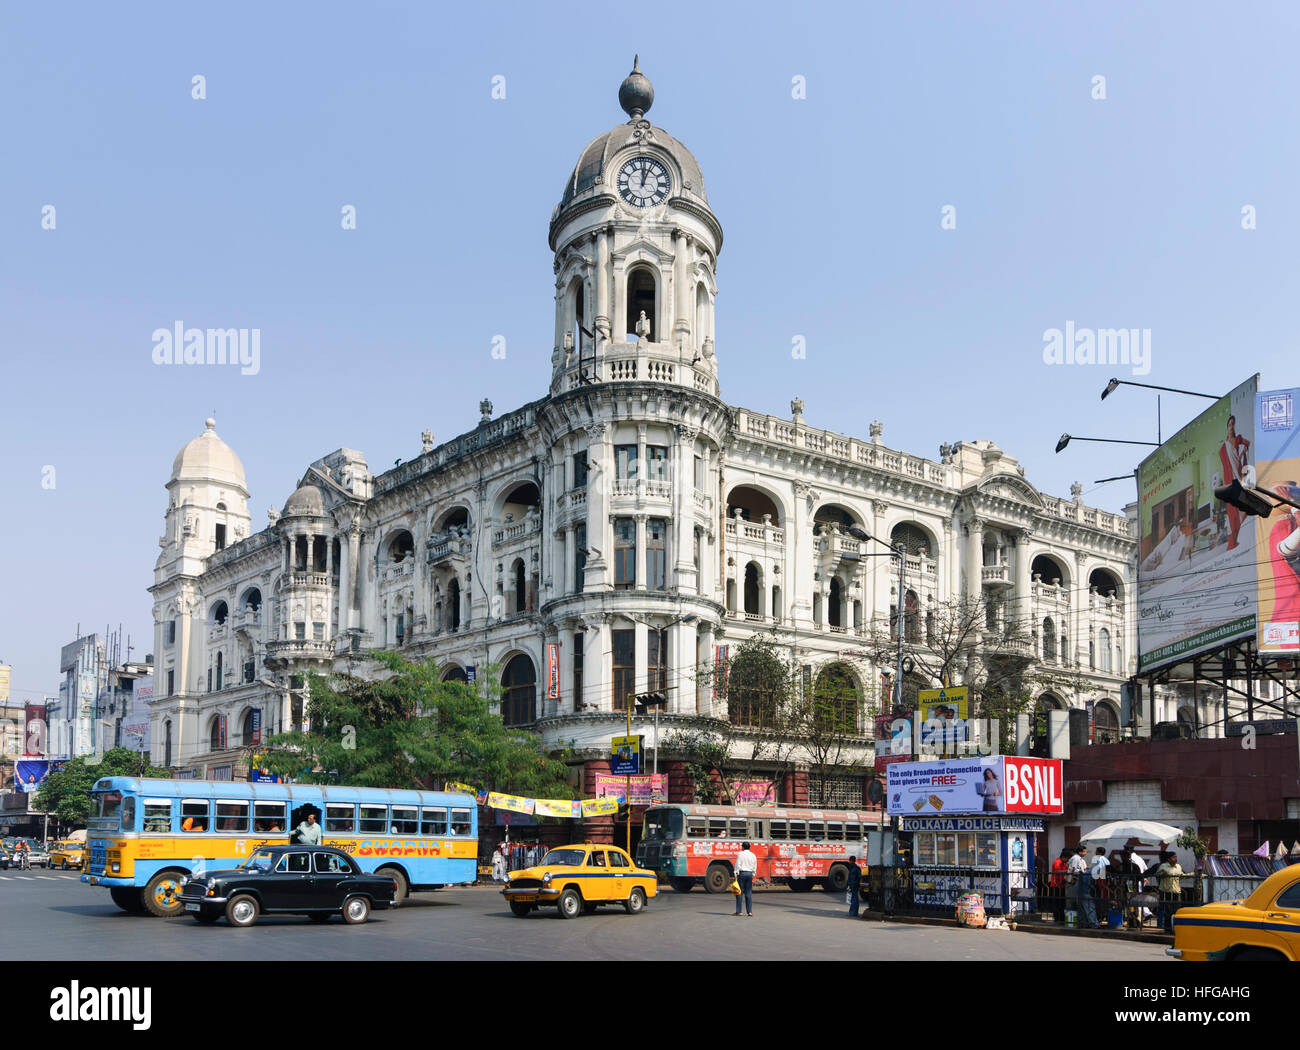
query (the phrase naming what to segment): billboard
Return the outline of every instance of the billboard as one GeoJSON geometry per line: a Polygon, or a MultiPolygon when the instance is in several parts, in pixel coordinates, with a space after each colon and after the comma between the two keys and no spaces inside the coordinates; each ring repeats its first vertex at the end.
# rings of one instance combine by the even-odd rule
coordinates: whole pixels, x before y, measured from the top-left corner
{"type": "Polygon", "coordinates": [[[11,666],[4,664],[0,664],[0,705],[7,706],[9,702],[11,686],[11,666]]]}
{"type": "Polygon", "coordinates": [[[49,774],[54,771],[63,767],[64,762],[58,761],[20,759],[15,762],[14,786],[16,790],[26,793],[34,793],[40,790],[49,774]]]}
{"type": "MultiPolygon", "coordinates": [[[[1262,653],[1295,653],[1300,651],[1300,512],[1283,504],[1268,516],[1255,518],[1257,550],[1258,602],[1258,650],[1262,653]]],[[[1257,486],[1296,502],[1300,502],[1300,430],[1296,428],[1295,411],[1300,405],[1300,389],[1260,392],[1257,397],[1255,469],[1257,486]]]]}
{"type": "Polygon", "coordinates": [[[918,816],[944,814],[1063,813],[1063,777],[1061,760],[999,755],[979,758],[889,764],[886,770],[887,813],[891,816],[918,816]]]}
{"type": "Polygon", "coordinates": [[[1244,486],[1254,482],[1256,375],[1216,402],[1142,461],[1138,469],[1140,539],[1137,581],[1138,629],[1138,669],[1141,673],[1256,634],[1256,536],[1244,514],[1214,498],[1213,489],[1239,479],[1244,486]]]}
{"type": "Polygon", "coordinates": [[[49,754],[47,709],[44,705],[28,703],[25,707],[25,733],[22,753],[26,756],[43,756],[49,754]]]}

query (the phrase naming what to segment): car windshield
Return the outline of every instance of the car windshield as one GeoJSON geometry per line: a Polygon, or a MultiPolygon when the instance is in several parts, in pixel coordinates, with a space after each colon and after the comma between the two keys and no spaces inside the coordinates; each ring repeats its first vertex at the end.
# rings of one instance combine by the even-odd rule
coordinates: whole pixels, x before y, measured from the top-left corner
{"type": "Polygon", "coordinates": [[[584,859],[584,851],[576,849],[558,849],[549,851],[542,860],[542,866],[580,866],[584,859]]]}
{"type": "Polygon", "coordinates": [[[270,871],[273,863],[274,855],[271,850],[256,850],[239,868],[265,872],[270,871]]]}

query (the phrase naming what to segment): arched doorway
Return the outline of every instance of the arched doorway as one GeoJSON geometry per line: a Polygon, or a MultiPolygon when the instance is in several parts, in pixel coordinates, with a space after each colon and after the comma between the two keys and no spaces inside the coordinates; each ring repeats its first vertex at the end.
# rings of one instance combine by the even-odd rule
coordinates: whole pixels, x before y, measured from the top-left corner
{"type": "Polygon", "coordinates": [[[530,725],[536,721],[536,672],[532,660],[526,654],[520,654],[511,659],[503,672],[501,709],[504,725],[511,727],[530,725]]]}

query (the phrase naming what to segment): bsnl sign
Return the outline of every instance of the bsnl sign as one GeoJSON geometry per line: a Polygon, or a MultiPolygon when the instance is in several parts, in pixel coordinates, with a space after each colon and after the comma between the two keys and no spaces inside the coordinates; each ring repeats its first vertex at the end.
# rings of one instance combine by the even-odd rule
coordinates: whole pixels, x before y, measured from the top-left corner
{"type": "Polygon", "coordinates": [[[1063,812],[1063,777],[1061,760],[1011,756],[991,757],[890,764],[886,767],[887,787],[887,811],[890,815],[906,816],[1027,813],[1040,814],[1059,814],[1063,812]]]}

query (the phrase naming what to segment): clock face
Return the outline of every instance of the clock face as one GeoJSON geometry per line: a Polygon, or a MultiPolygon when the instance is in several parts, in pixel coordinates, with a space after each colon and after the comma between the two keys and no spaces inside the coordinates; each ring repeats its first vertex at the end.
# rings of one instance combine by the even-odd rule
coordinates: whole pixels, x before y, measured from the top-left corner
{"type": "Polygon", "coordinates": [[[667,171],[662,163],[650,157],[640,156],[627,161],[620,169],[618,175],[618,191],[627,204],[642,208],[660,205],[668,197],[670,181],[667,171]]]}

